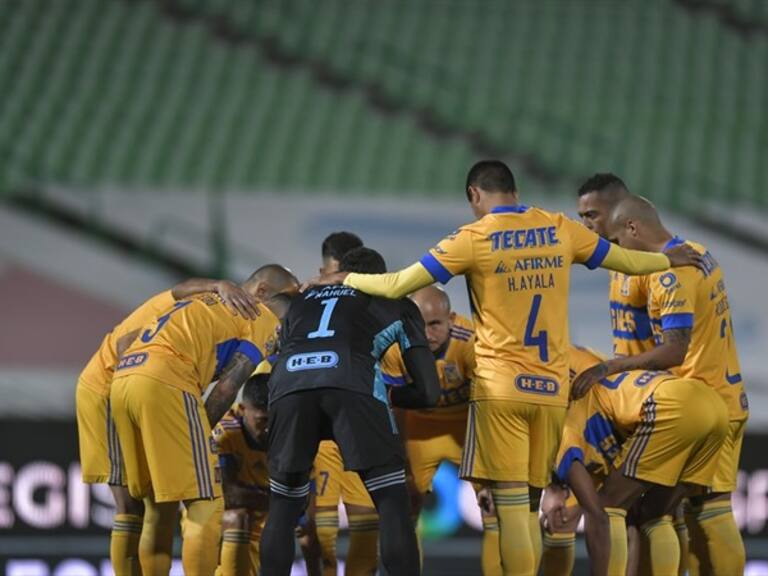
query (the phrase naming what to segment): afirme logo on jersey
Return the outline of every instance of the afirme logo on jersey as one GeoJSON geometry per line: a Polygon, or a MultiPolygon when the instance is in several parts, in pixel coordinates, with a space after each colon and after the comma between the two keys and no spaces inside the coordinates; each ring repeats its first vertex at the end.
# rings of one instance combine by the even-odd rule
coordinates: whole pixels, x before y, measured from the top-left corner
{"type": "Polygon", "coordinates": [[[555,380],[551,378],[533,375],[522,374],[515,377],[515,385],[518,390],[522,392],[546,395],[557,395],[559,391],[559,383],[555,380]]]}
{"type": "Polygon", "coordinates": [[[331,368],[336,367],[339,361],[338,353],[332,351],[315,352],[296,354],[289,357],[286,363],[286,367],[289,372],[294,372],[308,370],[331,368]]]}

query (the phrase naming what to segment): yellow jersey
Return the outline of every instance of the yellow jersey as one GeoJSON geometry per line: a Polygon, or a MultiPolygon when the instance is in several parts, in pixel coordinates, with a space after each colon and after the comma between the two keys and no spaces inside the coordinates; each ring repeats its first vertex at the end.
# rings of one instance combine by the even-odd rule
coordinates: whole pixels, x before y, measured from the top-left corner
{"type": "Polygon", "coordinates": [[[647,309],[647,284],[644,277],[627,275],[613,270],[610,274],[610,283],[609,294],[613,344],[613,351],[615,356],[631,356],[640,354],[653,348],[655,344],[650,318],[647,309]]]}
{"type": "Polygon", "coordinates": [[[117,360],[117,343],[120,338],[141,328],[172,307],[175,302],[172,292],[168,290],[154,296],[139,306],[109,333],[104,337],[98,350],[91,358],[81,373],[79,379],[80,383],[86,387],[103,396],[108,396],[117,360]]]}
{"type": "MultiPolygon", "coordinates": [[[[649,300],[648,308],[657,341],[663,342],[663,330],[683,328],[691,328],[691,338],[687,354],[682,365],[672,370],[681,377],[701,380],[716,390],[726,403],[731,421],[745,420],[748,416],[748,405],[735,342],[729,303],[722,270],[716,260],[704,246],[691,242],[686,242],[704,256],[705,272],[693,267],[685,267],[651,274],[646,277],[649,300]]],[[[685,242],[676,236],[665,246],[664,250],[685,242]]]]}
{"type": "Polygon", "coordinates": [[[481,219],[461,227],[428,252],[420,261],[433,277],[443,283],[458,274],[464,274],[468,284],[477,342],[475,348],[477,360],[476,379],[471,391],[473,400],[501,399],[557,406],[567,406],[570,385],[568,377],[568,353],[569,345],[568,306],[571,265],[576,261],[594,269],[601,264],[610,250],[610,243],[564,215],[524,206],[499,206],[481,219]]]}
{"type": "Polygon", "coordinates": [[[259,315],[254,321],[233,313],[213,293],[203,293],[176,303],[172,308],[150,325],[143,327],[140,335],[121,358],[115,372],[115,379],[128,375],[140,374],[199,396],[214,381],[236,352],[243,353],[256,366],[276,349],[278,318],[262,304],[258,304],[259,315]]]}
{"type": "Polygon", "coordinates": [[[235,404],[214,428],[212,434],[215,449],[218,453],[220,460],[232,463],[237,471],[237,482],[246,487],[268,490],[269,484],[268,464],[266,446],[259,445],[247,434],[243,422],[243,408],[241,404],[235,404]]]}
{"type": "MultiPolygon", "coordinates": [[[[582,398],[571,403],[566,416],[561,443],[555,463],[557,477],[565,482],[571,465],[576,459],[582,461],[589,472],[601,476],[608,474],[613,466],[617,465],[622,445],[641,421],[643,403],[663,382],[680,378],[670,372],[634,370],[613,375],[600,381],[582,398]]],[[[573,373],[577,374],[602,361],[601,357],[588,349],[571,347],[570,361],[573,373]]]]}
{"type": "MultiPolygon", "coordinates": [[[[443,355],[436,359],[436,367],[440,382],[441,394],[437,406],[433,409],[417,411],[432,417],[441,416],[466,418],[470,393],[470,387],[475,367],[474,340],[474,329],[470,320],[457,314],[450,332],[448,345],[443,355]]],[[[406,385],[408,376],[399,346],[394,344],[387,350],[380,363],[382,378],[386,384],[392,386],[406,385]]]]}

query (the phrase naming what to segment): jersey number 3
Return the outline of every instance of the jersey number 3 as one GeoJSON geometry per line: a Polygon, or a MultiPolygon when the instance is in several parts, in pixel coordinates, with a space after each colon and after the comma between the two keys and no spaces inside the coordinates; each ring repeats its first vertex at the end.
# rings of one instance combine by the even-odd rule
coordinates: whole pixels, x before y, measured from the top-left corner
{"type": "Polygon", "coordinates": [[[320,301],[324,308],[323,312],[321,316],[319,325],[317,329],[307,334],[307,338],[311,339],[320,338],[327,338],[335,335],[335,331],[329,329],[330,320],[339,298],[332,298],[326,300],[320,301]]]}

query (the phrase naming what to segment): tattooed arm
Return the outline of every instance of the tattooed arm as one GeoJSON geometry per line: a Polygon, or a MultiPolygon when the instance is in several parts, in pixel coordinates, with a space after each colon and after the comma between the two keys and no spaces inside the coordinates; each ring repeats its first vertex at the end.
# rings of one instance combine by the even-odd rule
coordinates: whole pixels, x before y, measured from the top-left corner
{"type": "Polygon", "coordinates": [[[254,363],[244,354],[237,351],[224,369],[218,382],[211,392],[205,403],[206,410],[209,421],[211,427],[215,426],[231,406],[235,399],[238,391],[255,369],[254,363]]]}
{"type": "Polygon", "coordinates": [[[663,331],[664,341],[652,349],[634,356],[616,357],[592,367],[578,375],[573,381],[571,391],[571,397],[575,399],[583,397],[596,382],[610,375],[631,370],[665,370],[681,365],[686,357],[691,337],[691,328],[676,328],[663,331]]]}

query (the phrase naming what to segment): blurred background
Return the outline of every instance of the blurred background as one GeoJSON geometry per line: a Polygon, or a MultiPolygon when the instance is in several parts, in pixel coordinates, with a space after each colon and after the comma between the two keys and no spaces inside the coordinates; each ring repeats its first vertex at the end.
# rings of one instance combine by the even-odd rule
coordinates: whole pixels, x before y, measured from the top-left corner
{"type": "MultiPolygon", "coordinates": [[[[277,260],[305,279],[318,271],[321,240],[331,231],[351,230],[384,254],[391,269],[413,262],[443,236],[471,217],[463,191],[465,172],[478,158],[502,158],[512,166],[524,203],[575,215],[577,185],[595,171],[613,171],[634,191],[656,201],[670,230],[708,245],[725,269],[739,348],[752,409],[734,507],[748,547],[748,574],[768,574],[768,364],[768,306],[765,302],[768,274],[768,1],[749,0],[0,0],[0,411],[0,572],[15,576],[84,576],[108,574],[108,532],[112,511],[108,492],[80,484],[74,415],[74,387],[78,373],[110,328],[147,297],[190,275],[242,279],[260,265],[277,260]]],[[[423,520],[426,574],[478,575],[480,547],[477,512],[469,488],[446,466],[436,480],[434,496],[423,520]]],[[[570,328],[575,342],[610,351],[607,273],[574,270],[570,328]]],[[[468,312],[464,284],[458,280],[448,286],[456,311],[468,312]]],[[[585,550],[580,541],[577,573],[586,573],[585,550]]]]}

